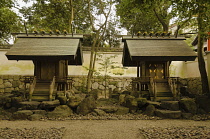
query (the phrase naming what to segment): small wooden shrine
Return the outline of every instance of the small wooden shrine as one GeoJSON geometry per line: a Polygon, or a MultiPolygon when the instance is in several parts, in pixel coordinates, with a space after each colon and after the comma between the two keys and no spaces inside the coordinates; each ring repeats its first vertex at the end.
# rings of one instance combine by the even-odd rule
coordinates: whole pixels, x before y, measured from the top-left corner
{"type": "Polygon", "coordinates": [[[181,37],[176,38],[174,37],[159,37],[153,36],[145,37],[136,37],[132,38],[131,36],[124,36],[123,39],[124,44],[123,61],[123,66],[128,67],[137,67],[137,78],[133,80],[133,88],[139,91],[142,96],[145,95],[149,98],[153,100],[161,100],[165,99],[167,100],[174,99],[178,95],[177,88],[177,82],[178,78],[169,77],[169,67],[172,61],[194,61],[196,57],[196,53],[184,42],[185,38],[181,37]]]}
{"type": "Polygon", "coordinates": [[[81,42],[80,42],[83,37],[74,35],[74,38],[70,35],[35,35],[33,34],[28,36],[24,35],[18,35],[18,41],[13,46],[6,54],[7,58],[10,60],[32,60],[34,65],[34,78],[31,83],[28,94],[28,100],[35,100],[39,101],[46,100],[50,100],[54,99],[57,91],[65,91],[67,87],[68,65],[82,65],[83,59],[82,60],[81,42]]]}

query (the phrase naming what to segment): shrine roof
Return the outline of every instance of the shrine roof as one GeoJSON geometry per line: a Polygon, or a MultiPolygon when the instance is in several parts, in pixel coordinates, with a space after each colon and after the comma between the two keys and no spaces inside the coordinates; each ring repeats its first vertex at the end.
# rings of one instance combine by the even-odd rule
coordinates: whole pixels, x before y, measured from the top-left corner
{"type": "Polygon", "coordinates": [[[197,56],[195,52],[184,42],[185,38],[181,37],[177,38],[171,38],[167,37],[163,38],[159,38],[123,38],[124,45],[123,64],[125,66],[136,66],[139,60],[140,61],[194,61],[197,56]]]}
{"type": "Polygon", "coordinates": [[[76,64],[81,65],[82,61],[82,55],[80,45],[80,41],[81,37],[61,36],[54,35],[52,36],[46,36],[38,35],[34,36],[34,35],[25,36],[21,35],[23,36],[18,36],[18,40],[17,41],[6,54],[7,58],[10,60],[35,60],[40,59],[40,60],[44,59],[57,60],[68,60],[71,62],[68,64],[76,64]]]}

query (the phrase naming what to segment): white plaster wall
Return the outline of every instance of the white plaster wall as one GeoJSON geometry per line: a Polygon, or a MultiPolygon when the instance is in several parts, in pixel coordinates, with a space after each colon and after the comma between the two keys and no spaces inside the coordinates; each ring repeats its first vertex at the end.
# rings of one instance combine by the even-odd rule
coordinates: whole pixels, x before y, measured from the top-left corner
{"type": "MultiPolygon", "coordinates": [[[[32,61],[22,60],[18,61],[14,60],[8,60],[5,54],[8,51],[6,50],[0,50],[0,75],[33,75],[34,73],[34,66],[32,61]]],[[[90,52],[88,51],[84,51],[83,54],[83,66],[68,66],[68,75],[87,75],[88,71],[83,67],[84,66],[87,67],[88,67],[90,60],[90,52]]],[[[121,69],[115,69],[110,71],[113,72],[122,72],[125,73],[121,76],[119,75],[115,75],[111,73],[109,75],[116,77],[136,77],[137,75],[137,71],[135,67],[134,68],[132,67],[133,68],[121,69]]],[[[117,53],[117,57],[112,59],[113,62],[117,62],[118,63],[114,65],[122,67],[122,63],[121,65],[122,59],[122,52],[110,52],[108,53],[101,53],[103,56],[103,58],[108,57],[112,55],[116,55],[117,53]]],[[[97,61],[96,63],[96,70],[99,66],[100,67],[97,61]]],[[[102,74],[104,74],[103,72],[102,74]]]]}
{"type": "MultiPolygon", "coordinates": [[[[198,61],[196,57],[195,61],[172,61],[171,65],[170,66],[170,76],[175,77],[189,78],[190,77],[200,77],[200,74],[198,66],[198,61]]],[[[204,57],[206,64],[206,70],[207,68],[207,58],[205,55],[204,57]]]]}
{"type": "Polygon", "coordinates": [[[8,60],[6,56],[5,57],[6,50],[2,51],[0,51],[0,75],[33,75],[34,73],[34,66],[32,61],[25,61],[27,60],[23,61],[9,60],[8,60]]]}

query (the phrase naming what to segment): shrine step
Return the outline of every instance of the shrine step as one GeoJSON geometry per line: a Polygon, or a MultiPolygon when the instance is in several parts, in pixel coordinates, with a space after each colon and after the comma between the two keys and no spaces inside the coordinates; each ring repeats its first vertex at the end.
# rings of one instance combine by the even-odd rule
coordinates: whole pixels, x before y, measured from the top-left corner
{"type": "MultiPolygon", "coordinates": [[[[32,96],[32,101],[40,101],[38,102],[43,101],[49,101],[49,95],[45,96],[47,95],[43,96],[32,96]]],[[[53,95],[52,100],[55,100],[55,96],[54,97],[53,95]]]]}

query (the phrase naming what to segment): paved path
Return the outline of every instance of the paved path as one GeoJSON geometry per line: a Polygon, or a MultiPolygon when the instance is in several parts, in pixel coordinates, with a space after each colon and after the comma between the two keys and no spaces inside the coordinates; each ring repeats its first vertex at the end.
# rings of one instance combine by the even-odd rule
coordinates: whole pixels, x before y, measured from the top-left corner
{"type": "Polygon", "coordinates": [[[79,120],[57,121],[8,121],[2,120],[4,121],[0,121],[0,128],[6,128],[4,127],[13,128],[30,128],[34,127],[39,128],[49,128],[56,127],[58,128],[65,127],[66,131],[63,138],[66,139],[131,139],[142,138],[140,134],[139,135],[139,130],[140,128],[149,127],[169,127],[173,126],[177,127],[198,126],[203,126],[210,127],[210,121],[201,121],[179,120],[156,120],[158,121],[152,120],[106,120],[108,121],[102,120],[79,120]]]}

